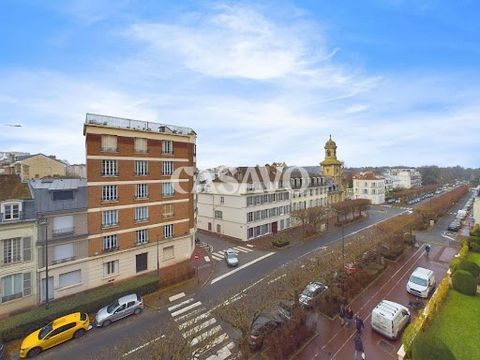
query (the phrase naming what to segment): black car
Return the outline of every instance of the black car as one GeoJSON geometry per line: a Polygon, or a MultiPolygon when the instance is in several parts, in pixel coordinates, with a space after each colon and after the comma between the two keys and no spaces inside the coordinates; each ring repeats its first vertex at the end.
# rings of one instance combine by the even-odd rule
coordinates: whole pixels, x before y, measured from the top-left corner
{"type": "Polygon", "coordinates": [[[1,341],[0,343],[0,360],[6,360],[7,358],[6,354],[5,343],[4,345],[1,341]]]}
{"type": "Polygon", "coordinates": [[[273,331],[278,328],[286,322],[286,319],[277,311],[273,311],[269,312],[265,312],[260,314],[254,318],[250,327],[250,335],[248,339],[248,343],[251,351],[258,351],[262,347],[265,336],[269,334],[273,331]]]}
{"type": "Polygon", "coordinates": [[[455,232],[460,230],[461,226],[461,225],[460,221],[458,221],[454,220],[448,227],[448,231],[453,231],[455,232]]]}

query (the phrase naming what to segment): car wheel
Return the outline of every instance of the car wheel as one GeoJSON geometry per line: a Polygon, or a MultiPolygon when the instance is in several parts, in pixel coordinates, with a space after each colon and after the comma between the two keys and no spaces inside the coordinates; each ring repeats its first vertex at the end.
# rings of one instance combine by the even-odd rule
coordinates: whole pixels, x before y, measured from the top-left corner
{"type": "Polygon", "coordinates": [[[140,308],[136,308],[134,312],[135,315],[139,315],[142,311],[142,309],[140,308]]]}
{"type": "Polygon", "coordinates": [[[106,320],[102,323],[102,327],[106,327],[110,325],[111,323],[111,321],[110,320],[106,320]]]}
{"type": "Polygon", "coordinates": [[[75,332],[73,337],[76,339],[77,339],[83,336],[84,334],[85,336],[86,331],[84,329],[80,329],[75,332]]]}
{"type": "Polygon", "coordinates": [[[32,358],[40,354],[42,350],[40,349],[42,348],[36,347],[32,349],[28,352],[27,356],[28,358],[32,358]]]}

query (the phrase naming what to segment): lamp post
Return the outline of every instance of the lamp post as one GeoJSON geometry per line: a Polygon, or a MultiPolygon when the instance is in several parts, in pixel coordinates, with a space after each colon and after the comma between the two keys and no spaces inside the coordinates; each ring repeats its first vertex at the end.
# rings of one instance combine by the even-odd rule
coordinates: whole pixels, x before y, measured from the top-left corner
{"type": "Polygon", "coordinates": [[[157,271],[157,275],[159,278],[160,274],[159,257],[159,246],[160,236],[158,233],[157,237],[156,246],[156,255],[157,271]]]}
{"type": "Polygon", "coordinates": [[[49,282],[48,265],[49,267],[48,260],[48,220],[45,216],[39,219],[39,224],[44,226],[45,228],[45,249],[44,253],[45,269],[45,306],[47,310],[49,307],[49,282]]]}

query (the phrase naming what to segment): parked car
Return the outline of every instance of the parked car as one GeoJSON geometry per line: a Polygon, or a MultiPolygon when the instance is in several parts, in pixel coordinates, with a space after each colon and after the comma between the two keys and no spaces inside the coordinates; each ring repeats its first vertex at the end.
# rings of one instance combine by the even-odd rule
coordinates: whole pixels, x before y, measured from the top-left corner
{"type": "Polygon", "coordinates": [[[109,305],[102,308],[98,311],[95,318],[96,324],[99,327],[104,327],[109,325],[113,322],[121,319],[133,314],[137,315],[141,313],[144,309],[144,305],[142,297],[136,294],[131,294],[122,297],[116,300],[109,305]]]}
{"type": "Polygon", "coordinates": [[[256,317],[253,320],[250,327],[250,335],[248,339],[249,348],[253,351],[258,351],[262,347],[265,336],[286,322],[286,319],[281,316],[279,312],[275,311],[265,312],[260,314],[256,317]]]}
{"type": "Polygon", "coordinates": [[[448,231],[452,231],[456,232],[460,230],[461,226],[461,222],[458,220],[454,220],[448,227],[448,231]]]}
{"type": "Polygon", "coordinates": [[[4,343],[0,342],[0,360],[5,360],[7,359],[5,345],[4,343]]]}
{"type": "Polygon", "coordinates": [[[87,314],[78,312],[58,318],[41,328],[28,335],[22,342],[19,356],[22,358],[33,357],[39,354],[43,351],[58,345],[73,338],[78,338],[82,336],[91,328],[89,319],[87,314]]]}
{"type": "Polygon", "coordinates": [[[427,298],[434,289],[436,285],[435,277],[432,270],[421,267],[417,267],[411,275],[406,285],[406,290],[411,294],[423,298],[427,298]]]}
{"type": "Polygon", "coordinates": [[[406,327],[410,320],[410,311],[404,306],[394,302],[386,300],[382,300],[372,311],[371,322],[372,329],[390,339],[397,339],[404,328],[406,327]]]}
{"type": "Polygon", "coordinates": [[[308,284],[302,292],[299,297],[299,305],[306,307],[310,307],[314,305],[328,289],[328,287],[322,283],[317,281],[313,281],[308,284]]]}
{"type": "Polygon", "coordinates": [[[232,266],[233,267],[238,266],[239,261],[238,258],[238,252],[233,249],[229,249],[231,248],[224,250],[224,257],[226,262],[228,266],[232,266]]]}

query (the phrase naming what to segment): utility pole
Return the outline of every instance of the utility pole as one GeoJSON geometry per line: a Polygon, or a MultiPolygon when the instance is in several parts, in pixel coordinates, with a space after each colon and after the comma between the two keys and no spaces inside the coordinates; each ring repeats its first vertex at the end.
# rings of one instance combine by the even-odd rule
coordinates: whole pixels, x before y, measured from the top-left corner
{"type": "Polygon", "coordinates": [[[157,276],[160,277],[160,273],[159,256],[159,242],[160,236],[158,233],[157,237],[156,246],[156,254],[157,270],[157,276]]]}
{"type": "Polygon", "coordinates": [[[49,271],[48,254],[48,220],[46,217],[42,217],[39,222],[39,224],[44,226],[45,228],[45,249],[44,253],[45,267],[45,308],[48,309],[49,307],[49,276],[48,269],[49,271]]]}

